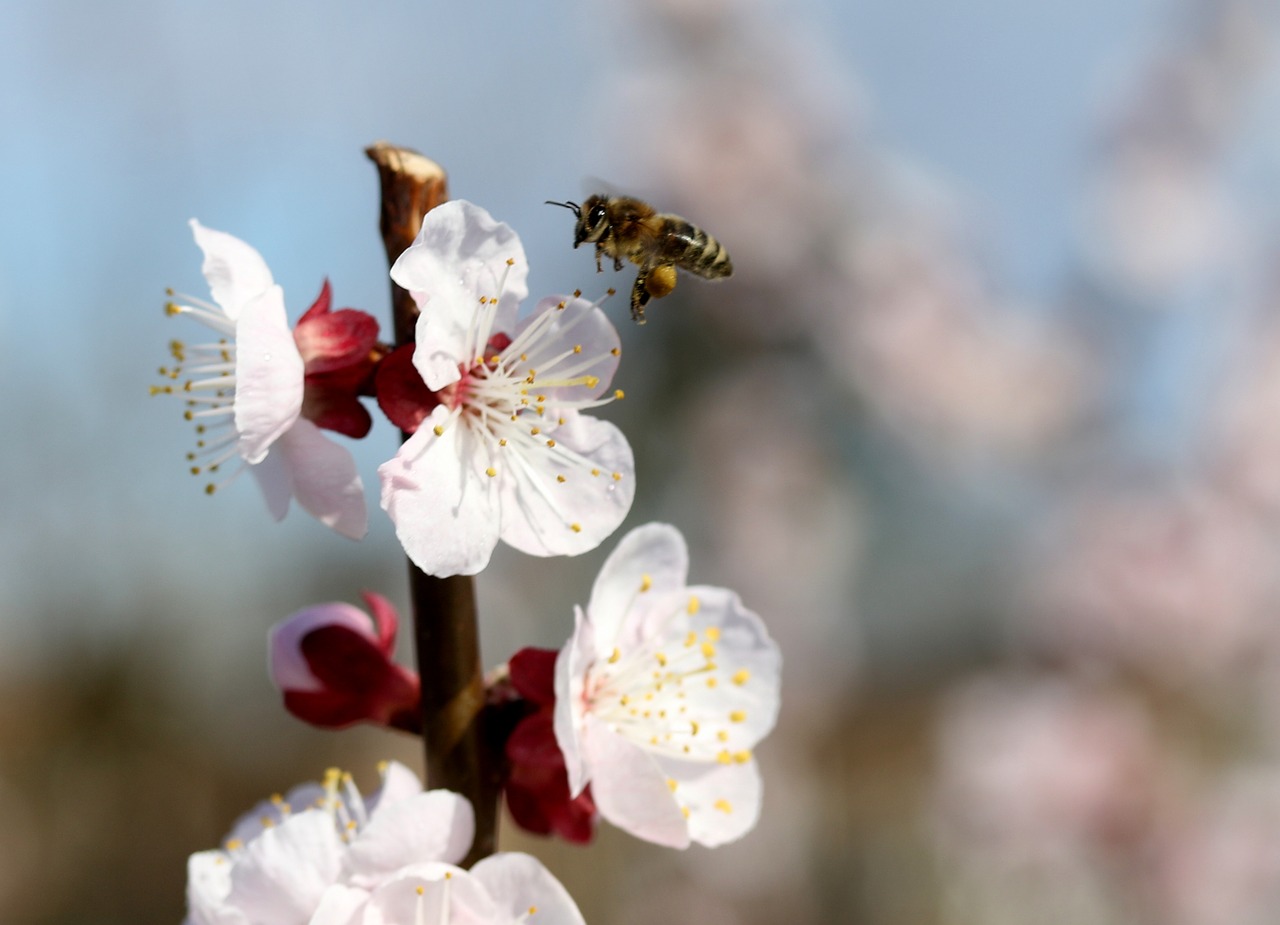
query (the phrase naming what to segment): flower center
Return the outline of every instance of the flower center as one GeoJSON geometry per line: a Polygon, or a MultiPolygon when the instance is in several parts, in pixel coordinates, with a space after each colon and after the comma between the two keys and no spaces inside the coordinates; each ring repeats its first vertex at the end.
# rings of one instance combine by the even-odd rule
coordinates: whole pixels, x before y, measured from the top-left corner
{"type": "MultiPolygon", "coordinates": [[[[665,631],[653,634],[625,655],[617,648],[605,661],[598,661],[588,670],[584,696],[586,709],[608,724],[614,732],[650,751],[687,760],[729,762],[751,760],[749,750],[729,751],[730,725],[745,720],[745,712],[726,709],[718,690],[726,683],[741,687],[750,675],[742,669],[727,675],[717,662],[718,626],[708,626],[700,632],[690,626],[700,607],[696,596],[690,596],[683,606],[674,607],[667,618],[665,631]]],[[[638,593],[648,591],[647,581],[638,593]]]]}

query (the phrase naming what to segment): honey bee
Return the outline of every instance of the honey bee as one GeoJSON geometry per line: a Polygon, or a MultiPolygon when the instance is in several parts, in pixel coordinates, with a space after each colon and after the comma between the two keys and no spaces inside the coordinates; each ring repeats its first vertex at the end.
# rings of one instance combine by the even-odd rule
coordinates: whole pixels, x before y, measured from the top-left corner
{"type": "Polygon", "coordinates": [[[622,270],[624,258],[640,268],[632,289],[630,305],[633,320],[640,325],[645,323],[644,309],[650,298],[663,298],[675,288],[677,267],[711,281],[731,276],[732,265],[727,251],[716,239],[678,215],[659,213],[647,203],[633,197],[593,195],[582,203],[550,201],[546,203],[570,209],[576,216],[574,247],[587,243],[594,244],[598,273],[603,255],[612,258],[615,271],[622,270]]]}

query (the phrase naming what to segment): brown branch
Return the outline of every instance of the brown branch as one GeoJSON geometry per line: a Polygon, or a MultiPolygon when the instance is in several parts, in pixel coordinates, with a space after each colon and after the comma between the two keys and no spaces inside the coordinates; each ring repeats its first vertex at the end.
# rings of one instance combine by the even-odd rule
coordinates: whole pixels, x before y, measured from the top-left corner
{"type": "MultiPolygon", "coordinates": [[[[427,575],[410,562],[410,585],[421,688],[422,726],[426,751],[426,777],[428,787],[448,789],[468,797],[476,813],[476,837],[464,867],[492,854],[496,847],[497,809],[501,785],[501,758],[487,747],[483,728],[485,691],[479,648],[474,578],[467,576],[440,578],[427,575]]],[[[439,165],[413,150],[378,141],[365,151],[378,167],[381,186],[380,228],[389,263],[393,263],[417,236],[424,214],[447,199],[445,172],[439,165]]],[[[408,292],[391,283],[395,342],[400,345],[413,342],[418,310],[408,292]]]]}

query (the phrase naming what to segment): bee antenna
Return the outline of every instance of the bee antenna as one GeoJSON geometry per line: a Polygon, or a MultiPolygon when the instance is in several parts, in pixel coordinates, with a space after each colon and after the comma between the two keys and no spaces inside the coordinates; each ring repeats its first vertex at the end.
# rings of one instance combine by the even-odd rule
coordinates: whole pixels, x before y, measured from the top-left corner
{"type": "Polygon", "coordinates": [[[547,200],[544,204],[550,204],[570,209],[577,217],[581,217],[581,209],[579,205],[571,201],[561,202],[547,200]]]}

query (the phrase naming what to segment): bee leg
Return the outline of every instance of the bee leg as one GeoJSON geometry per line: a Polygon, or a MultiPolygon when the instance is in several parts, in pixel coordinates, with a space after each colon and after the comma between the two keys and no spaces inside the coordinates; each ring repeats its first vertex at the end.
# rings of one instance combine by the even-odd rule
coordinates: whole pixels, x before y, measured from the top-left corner
{"type": "Polygon", "coordinates": [[[613,259],[614,267],[615,272],[622,270],[624,265],[623,260],[619,257],[615,256],[613,259]]]}
{"type": "Polygon", "coordinates": [[[602,272],[602,266],[601,262],[603,251],[603,246],[601,243],[597,243],[595,249],[595,260],[597,267],[597,271],[598,273],[602,272]]]}
{"type": "Polygon", "coordinates": [[[634,322],[641,325],[646,323],[644,309],[650,298],[650,294],[646,286],[647,273],[641,272],[637,276],[632,288],[630,301],[631,315],[634,322]]]}

